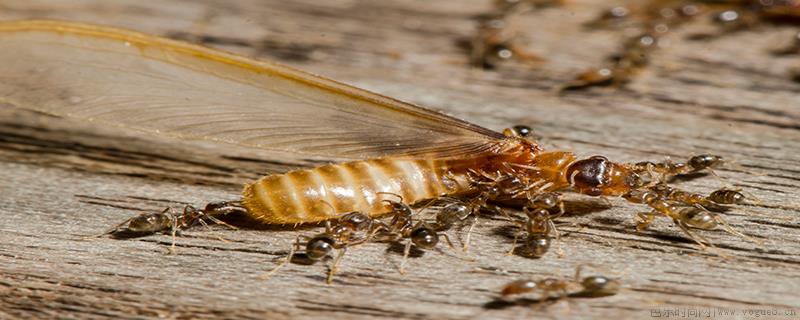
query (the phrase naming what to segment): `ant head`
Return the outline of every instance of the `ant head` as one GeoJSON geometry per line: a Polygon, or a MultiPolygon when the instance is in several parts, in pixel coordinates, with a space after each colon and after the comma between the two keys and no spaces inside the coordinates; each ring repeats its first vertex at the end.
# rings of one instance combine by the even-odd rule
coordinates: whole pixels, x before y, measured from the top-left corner
{"type": "Polygon", "coordinates": [[[430,249],[434,248],[437,244],[439,239],[437,233],[432,229],[426,226],[421,226],[416,228],[412,231],[410,236],[415,246],[425,249],[430,249]]]}
{"type": "Polygon", "coordinates": [[[508,137],[526,137],[530,135],[532,131],[532,130],[529,126],[521,125],[517,125],[510,128],[508,128],[504,129],[503,134],[508,137]]]}
{"type": "Polygon", "coordinates": [[[309,259],[316,261],[320,260],[329,254],[333,250],[335,242],[334,239],[329,236],[325,235],[318,235],[313,238],[307,243],[306,248],[306,254],[309,259]]]}
{"type": "Polygon", "coordinates": [[[612,196],[621,195],[626,193],[639,184],[638,176],[623,165],[612,162],[602,156],[593,156],[589,158],[572,162],[568,167],[566,172],[570,184],[577,191],[581,193],[593,196],[607,195],[612,196]]]}

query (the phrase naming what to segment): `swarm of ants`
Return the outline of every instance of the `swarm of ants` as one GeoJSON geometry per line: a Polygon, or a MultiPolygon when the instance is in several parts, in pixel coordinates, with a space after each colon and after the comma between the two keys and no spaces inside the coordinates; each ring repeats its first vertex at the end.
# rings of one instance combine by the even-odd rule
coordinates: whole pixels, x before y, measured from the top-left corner
{"type": "MultiPolygon", "coordinates": [[[[309,265],[332,260],[326,279],[327,284],[332,282],[348,249],[370,243],[387,243],[403,247],[403,257],[397,271],[405,275],[407,261],[413,248],[420,250],[437,250],[442,238],[459,258],[465,259],[472,230],[481,216],[504,219],[516,231],[509,254],[532,259],[543,258],[550,250],[552,243],[560,238],[556,220],[568,213],[561,192],[539,192],[547,187],[512,176],[495,175],[487,172],[471,171],[470,182],[479,192],[468,197],[440,197],[412,207],[398,194],[380,193],[390,212],[383,217],[373,217],[361,212],[348,212],[326,221],[324,230],[312,236],[298,235],[291,245],[288,254],[279,261],[277,266],[261,275],[260,279],[267,280],[291,263],[309,265]],[[515,213],[500,205],[510,195],[520,195],[527,200],[515,213]],[[454,230],[462,230],[469,226],[460,249],[456,249],[448,233],[454,230]]],[[[644,230],[659,216],[671,218],[675,225],[703,248],[714,244],[694,230],[710,230],[721,227],[729,233],[745,238],[747,237],[729,226],[717,213],[729,210],[730,206],[754,203],[754,199],[735,189],[723,188],[705,195],[688,192],[667,185],[666,181],[672,177],[692,174],[717,167],[724,163],[721,157],[710,155],[697,155],[684,162],[640,162],[631,166],[640,173],[641,183],[650,186],[632,191],[622,197],[631,202],[647,205],[651,211],[640,213],[637,218],[637,230],[644,230]]],[[[621,286],[619,280],[600,275],[581,277],[583,265],[578,265],[574,278],[552,278],[516,280],[505,285],[490,306],[538,303],[576,297],[602,297],[617,294],[621,286]],[[527,293],[535,294],[535,299],[525,297],[514,300],[508,299],[527,293]]],[[[206,205],[202,210],[187,205],[181,213],[175,215],[170,208],[158,213],[144,213],[129,219],[102,234],[118,238],[129,238],[161,233],[173,235],[173,253],[176,238],[184,230],[210,222],[234,228],[221,220],[226,216],[246,210],[236,202],[216,202],[206,205]]],[[[512,129],[516,135],[530,134],[530,128],[518,126],[512,129]]]]}
{"type": "MultiPolygon", "coordinates": [[[[688,40],[694,41],[709,40],[742,31],[754,29],[766,23],[790,25],[800,25],[800,2],[793,0],[706,0],[650,0],[631,2],[627,5],[612,6],[584,25],[589,31],[602,29],[621,30],[636,30],[636,34],[623,41],[618,52],[609,57],[606,64],[583,72],[559,88],[561,90],[574,90],[597,86],[621,86],[629,82],[650,63],[652,52],[658,48],[663,37],[683,25],[704,18],[711,19],[718,29],[714,32],[690,34],[688,40]]],[[[477,29],[470,43],[470,64],[477,68],[490,69],[507,60],[515,60],[535,65],[546,62],[545,58],[530,51],[524,43],[525,33],[513,22],[529,12],[546,7],[564,7],[569,5],[568,1],[546,0],[496,0],[492,12],[478,17],[477,29]]],[[[800,32],[797,32],[791,45],[773,50],[772,54],[779,56],[800,54],[800,32]]],[[[800,81],[800,68],[788,72],[792,81],[800,81]]]]}

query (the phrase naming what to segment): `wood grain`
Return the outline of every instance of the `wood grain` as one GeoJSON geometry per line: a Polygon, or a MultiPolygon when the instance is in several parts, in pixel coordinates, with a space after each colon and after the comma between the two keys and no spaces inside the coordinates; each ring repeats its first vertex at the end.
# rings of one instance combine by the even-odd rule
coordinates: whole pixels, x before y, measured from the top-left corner
{"type": "Polygon", "coordinates": [[[593,199],[571,197],[570,214],[562,220],[561,256],[554,251],[538,261],[505,254],[511,242],[503,222],[483,219],[476,228],[468,262],[446,247],[411,259],[405,277],[396,271],[402,255],[383,244],[368,244],[349,251],[333,284],[325,285],[325,265],[290,265],[268,281],[257,279],[283,257],[296,233],[312,234],[318,230],[271,230],[263,228],[191,230],[177,240],[177,255],[165,254],[171,240],[167,235],[126,240],[81,238],[98,233],[138,212],[237,198],[242,184],[266,172],[278,172],[304,165],[245,150],[145,137],[0,106],[0,318],[407,318],[412,319],[515,318],[648,318],[654,310],[773,310],[796,313],[774,319],[795,319],[800,311],[800,225],[798,221],[800,170],[800,85],[790,82],[786,71],[799,61],[797,56],[772,57],[768,51],[786,44],[795,30],[790,26],[767,26],[704,42],[684,39],[697,26],[689,24],[668,37],[671,45],[656,51],[652,66],[625,89],[602,88],[559,95],[552,90],[586,67],[596,66],[616,49],[623,34],[616,31],[588,31],[579,26],[605,6],[603,1],[572,1],[568,7],[537,10],[519,19],[529,47],[549,60],[537,69],[511,62],[489,72],[468,68],[468,54],[458,45],[474,33],[475,17],[490,10],[490,1],[299,1],[216,0],[126,1],[4,1],[0,2],[0,19],[52,18],[101,23],[183,39],[287,64],[445,112],[497,130],[516,124],[532,125],[546,148],[572,150],[583,156],[602,154],[619,161],[681,159],[697,153],[715,153],[736,161],[736,165],[717,171],[724,181],[707,176],[679,181],[679,187],[705,193],[727,184],[740,186],[764,202],[724,215],[733,227],[766,243],[760,246],[720,231],[703,233],[718,246],[720,255],[699,249],[668,221],[662,219],[646,232],[635,232],[634,214],[644,209],[612,198],[613,208],[593,199]],[[580,263],[596,263],[605,274],[619,277],[626,290],[615,296],[596,299],[564,299],[547,305],[496,301],[497,289],[512,279],[571,274],[580,263]]]}

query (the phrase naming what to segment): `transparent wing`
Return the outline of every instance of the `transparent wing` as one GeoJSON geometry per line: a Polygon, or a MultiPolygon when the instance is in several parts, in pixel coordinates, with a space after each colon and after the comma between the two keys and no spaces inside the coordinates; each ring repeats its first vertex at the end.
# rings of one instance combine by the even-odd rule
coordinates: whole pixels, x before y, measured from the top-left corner
{"type": "Polygon", "coordinates": [[[51,21],[20,21],[0,24],[0,102],[62,116],[72,117],[190,139],[207,139],[263,149],[345,160],[400,155],[454,157],[494,150],[503,142],[501,134],[439,113],[277,64],[252,60],[217,50],[119,29],[75,23],[51,21]]]}

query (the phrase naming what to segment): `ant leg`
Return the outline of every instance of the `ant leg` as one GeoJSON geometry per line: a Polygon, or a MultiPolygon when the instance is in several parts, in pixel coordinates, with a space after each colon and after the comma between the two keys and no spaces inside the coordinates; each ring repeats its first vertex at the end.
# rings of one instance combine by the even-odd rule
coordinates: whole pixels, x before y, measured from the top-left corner
{"type": "Polygon", "coordinates": [[[310,239],[310,237],[300,235],[296,237],[296,238],[293,244],[290,244],[290,248],[288,256],[279,264],[274,268],[270,271],[263,275],[258,278],[262,280],[267,280],[278,271],[286,265],[290,263],[295,254],[299,249],[300,239],[303,238],[310,239]]]}
{"type": "MultiPolygon", "coordinates": [[[[512,221],[518,226],[518,229],[515,233],[514,240],[513,238],[511,249],[505,254],[509,256],[513,255],[516,250],[516,245],[520,236],[520,235],[524,230],[524,223],[517,221],[512,221]]],[[[527,207],[523,207],[523,212],[527,215],[529,211],[527,207]]]]}
{"type": "Polygon", "coordinates": [[[82,239],[87,240],[87,239],[103,237],[103,236],[115,233],[119,231],[122,227],[137,217],[137,216],[130,218],[100,234],[94,235],[83,236],[82,239]]]}
{"type": "Polygon", "coordinates": [[[232,230],[234,231],[238,231],[240,229],[239,228],[229,224],[219,219],[209,215],[206,215],[207,218],[216,224],[218,224],[227,227],[232,230]]]}
{"type": "Polygon", "coordinates": [[[405,265],[410,254],[411,244],[412,244],[410,240],[407,241],[404,251],[404,255],[402,259],[401,263],[398,269],[400,270],[398,270],[401,275],[405,275],[405,265]]]}
{"type": "Polygon", "coordinates": [[[649,212],[641,212],[637,213],[637,229],[638,231],[642,231],[648,229],[659,213],[655,212],[656,211],[653,211],[649,212]]]}
{"type": "Polygon", "coordinates": [[[330,270],[327,278],[326,281],[327,284],[331,284],[335,273],[337,272],[342,259],[342,258],[346,252],[348,246],[344,246],[343,248],[339,250],[339,252],[334,260],[333,264],[330,270]]]}
{"type": "Polygon", "coordinates": [[[175,254],[176,238],[177,238],[178,228],[178,217],[172,212],[171,208],[167,208],[161,213],[167,213],[170,215],[171,223],[171,232],[172,242],[169,251],[170,254],[175,254]]]}
{"type": "Polygon", "coordinates": [[[519,231],[517,232],[516,232],[513,240],[511,248],[511,249],[505,254],[509,256],[513,255],[516,249],[516,245],[518,241],[520,233],[520,231],[519,231]]]}
{"type": "MultiPolygon", "coordinates": [[[[450,248],[455,254],[459,259],[467,261],[474,261],[474,259],[469,257],[463,256],[455,250],[455,248],[450,238],[447,234],[443,233],[442,232],[439,236],[444,238],[450,248]]],[[[437,250],[439,250],[438,247],[437,250]]]]}
{"type": "Polygon", "coordinates": [[[765,241],[755,239],[740,232],[736,230],[727,223],[723,218],[718,215],[712,213],[715,221],[727,232],[730,234],[735,235],[759,245],[763,245],[765,241]]]}
{"type": "Polygon", "coordinates": [[[470,226],[470,227],[467,232],[467,234],[465,238],[465,241],[462,248],[464,253],[467,253],[469,248],[470,241],[472,232],[475,226],[478,222],[478,216],[474,214],[474,218],[473,221],[470,226]]]}
{"type": "Polygon", "coordinates": [[[700,245],[703,250],[707,248],[706,244],[712,247],[716,247],[708,239],[698,234],[691,232],[689,226],[685,225],[682,221],[674,220],[675,224],[686,234],[694,241],[699,245],[700,245]]]}
{"type": "MultiPolygon", "coordinates": [[[[206,229],[210,232],[212,232],[212,231],[209,225],[203,219],[199,219],[198,222],[206,229]]],[[[220,236],[215,235],[214,237],[219,240],[223,242],[229,242],[229,241],[220,236]]]]}
{"type": "Polygon", "coordinates": [[[559,257],[563,257],[565,255],[560,241],[560,233],[557,228],[553,220],[554,219],[560,216],[563,212],[562,213],[557,215],[557,216],[547,220],[548,228],[553,232],[557,245],[557,249],[559,257]]]}

